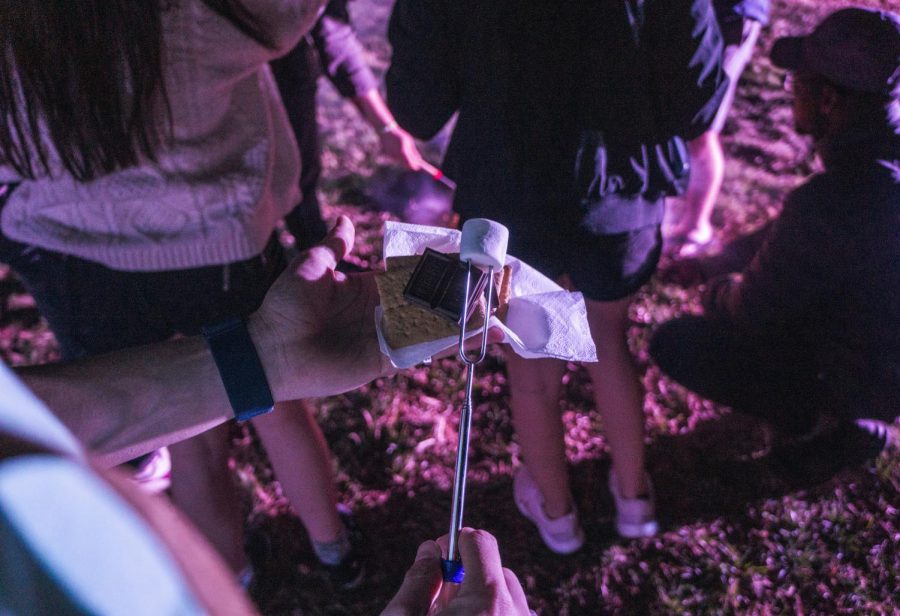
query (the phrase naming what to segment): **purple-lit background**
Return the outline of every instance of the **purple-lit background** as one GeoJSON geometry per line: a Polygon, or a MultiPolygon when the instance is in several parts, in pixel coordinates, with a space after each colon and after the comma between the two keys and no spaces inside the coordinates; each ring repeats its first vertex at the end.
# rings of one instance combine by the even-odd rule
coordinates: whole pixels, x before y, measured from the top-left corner
{"type": "MultiPolygon", "coordinates": [[[[554,556],[543,547],[532,526],[518,515],[511,496],[511,471],[518,454],[509,419],[505,381],[497,352],[479,370],[470,466],[471,478],[466,524],[487,528],[499,537],[505,564],[517,571],[533,607],[543,614],[680,613],[888,614],[900,608],[900,496],[900,455],[895,449],[867,468],[848,471],[824,484],[792,489],[768,465],[763,427],[685,392],[647,363],[646,343],[651,327],[680,313],[698,310],[698,290],[652,282],[632,308],[631,342],[648,389],[645,405],[650,470],[657,487],[662,533],[653,540],[625,542],[612,533],[612,504],[604,485],[609,462],[599,416],[593,406],[589,380],[573,365],[566,375],[566,398],[561,404],[577,499],[588,536],[587,548],[572,557],[554,556]]],[[[341,396],[319,401],[319,415],[336,456],[341,493],[369,534],[375,561],[369,581],[360,591],[337,598],[326,590],[299,524],[284,508],[260,450],[250,435],[236,434],[234,457],[235,476],[247,487],[250,541],[261,581],[255,596],[265,614],[376,614],[398,584],[420,541],[446,532],[456,441],[456,416],[463,393],[459,362],[444,360],[341,396]]],[[[793,134],[788,95],[781,89],[781,78],[760,52],[745,73],[723,139],[728,159],[726,181],[712,220],[722,241],[750,232],[777,215],[782,197],[816,167],[807,142],[793,134]]],[[[387,215],[366,207],[365,184],[377,165],[375,136],[324,81],[320,89],[320,119],[325,140],[323,195],[329,217],[347,213],[358,226],[357,263],[378,265],[381,227],[387,215]]],[[[0,353],[6,362],[18,365],[56,360],[55,343],[29,298],[0,264],[0,353]]],[[[771,25],[763,31],[760,50],[767,50],[775,36],[808,30],[821,15],[850,3],[821,0],[774,0],[771,25]]],[[[383,35],[391,0],[356,0],[350,5],[370,62],[380,72],[386,68],[389,51],[383,35]]],[[[896,0],[858,2],[898,10],[896,0]]]]}

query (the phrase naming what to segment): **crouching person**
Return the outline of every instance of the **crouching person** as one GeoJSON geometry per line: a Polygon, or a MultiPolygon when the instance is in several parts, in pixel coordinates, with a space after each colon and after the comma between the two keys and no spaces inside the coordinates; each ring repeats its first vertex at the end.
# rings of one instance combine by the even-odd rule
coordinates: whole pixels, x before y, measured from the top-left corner
{"type": "Polygon", "coordinates": [[[835,471],[850,459],[839,454],[853,453],[858,461],[884,448],[889,433],[878,420],[893,420],[900,405],[900,216],[900,18],[889,12],[850,8],[829,15],[810,35],[777,39],[770,55],[774,64],[787,70],[786,84],[792,92],[796,131],[811,136],[825,169],[787,196],[781,217],[772,225],[762,246],[742,273],[714,279],[708,284],[704,299],[705,315],[680,318],[663,325],[651,341],[651,354],[665,373],[697,393],[738,410],[767,419],[789,443],[829,453],[835,471]]]}

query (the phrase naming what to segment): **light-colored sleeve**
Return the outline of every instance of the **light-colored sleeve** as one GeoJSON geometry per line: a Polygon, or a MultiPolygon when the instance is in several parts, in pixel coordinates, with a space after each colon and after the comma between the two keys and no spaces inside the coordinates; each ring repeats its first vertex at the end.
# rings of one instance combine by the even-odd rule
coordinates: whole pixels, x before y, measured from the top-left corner
{"type": "Polygon", "coordinates": [[[13,374],[4,364],[0,363],[0,430],[0,434],[4,434],[33,443],[64,454],[73,458],[83,458],[84,454],[80,443],[60,420],[18,379],[13,374]]]}
{"type": "Polygon", "coordinates": [[[311,31],[311,35],[318,52],[323,72],[343,97],[352,98],[364,95],[378,86],[378,82],[371,69],[366,62],[364,50],[351,23],[346,0],[330,0],[327,4],[325,11],[311,31]]]}
{"type": "Polygon", "coordinates": [[[194,63],[212,70],[210,74],[216,81],[227,80],[236,74],[239,79],[268,62],[289,52],[314,25],[326,0],[244,0],[242,4],[247,12],[246,18],[267,39],[268,45],[255,39],[230,20],[211,9],[201,0],[189,0],[178,4],[164,14],[166,52],[169,64],[194,63]]]}
{"type": "Polygon", "coordinates": [[[35,454],[15,457],[0,463],[0,614],[129,614],[135,616],[167,614],[198,614],[203,612],[192,592],[185,584],[179,568],[146,523],[110,488],[83,464],[68,458],[47,454],[35,454]]]}

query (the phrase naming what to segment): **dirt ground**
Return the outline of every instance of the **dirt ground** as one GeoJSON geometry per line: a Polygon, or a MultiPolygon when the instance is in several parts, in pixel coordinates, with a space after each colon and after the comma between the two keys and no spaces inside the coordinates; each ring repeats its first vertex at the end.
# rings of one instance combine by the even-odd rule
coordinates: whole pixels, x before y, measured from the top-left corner
{"type": "MultiPolygon", "coordinates": [[[[601,418],[593,404],[590,384],[580,367],[570,364],[565,377],[565,398],[560,403],[577,503],[587,532],[587,546],[574,556],[560,557],[545,549],[532,526],[519,515],[512,500],[511,480],[519,451],[510,423],[502,357],[495,349],[478,374],[465,524],[490,530],[499,538],[505,565],[517,572],[533,608],[542,615],[639,614],[900,614],[900,496],[900,453],[893,449],[865,467],[847,470],[831,480],[799,486],[782,478],[769,460],[764,426],[685,391],[658,373],[647,357],[647,339],[655,326],[676,315],[698,310],[698,289],[652,282],[642,291],[632,307],[630,341],[646,388],[645,419],[650,471],[656,485],[662,532],[653,539],[624,541],[612,531],[612,501],[605,488],[609,459],[601,418]]],[[[287,509],[253,434],[235,431],[234,466],[236,479],[248,488],[248,548],[259,573],[252,595],[265,614],[377,614],[396,588],[420,541],[446,533],[463,378],[458,361],[449,358],[317,403],[318,415],[333,450],[340,492],[369,538],[370,575],[361,589],[338,596],[329,591],[315,565],[301,525],[287,509]]],[[[713,220],[718,238],[725,241],[750,232],[778,214],[782,197],[818,167],[807,141],[793,134],[788,94],[781,88],[781,76],[760,52],[743,75],[735,107],[722,136],[728,160],[724,187],[713,220]]],[[[323,192],[328,217],[347,213],[358,226],[357,264],[379,266],[381,225],[390,215],[373,209],[364,194],[367,180],[381,163],[374,135],[328,84],[321,83],[319,118],[325,140],[323,192]]],[[[8,364],[21,365],[56,360],[56,344],[29,297],[6,268],[0,264],[0,353],[8,364]]],[[[807,30],[820,16],[848,3],[829,0],[774,0],[772,22],[764,31],[759,49],[768,50],[775,36],[807,30]]],[[[369,60],[379,73],[387,68],[390,51],[383,35],[392,0],[357,0],[350,6],[369,60]]],[[[859,4],[887,7],[894,1],[872,1],[859,4]]]]}

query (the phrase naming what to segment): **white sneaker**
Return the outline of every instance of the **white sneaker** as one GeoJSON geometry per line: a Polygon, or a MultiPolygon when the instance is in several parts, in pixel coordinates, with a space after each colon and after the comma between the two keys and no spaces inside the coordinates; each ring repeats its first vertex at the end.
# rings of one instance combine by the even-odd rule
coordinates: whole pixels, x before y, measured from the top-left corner
{"type": "Polygon", "coordinates": [[[141,461],[139,466],[135,469],[130,478],[141,490],[153,494],[160,494],[171,487],[171,457],[167,447],[161,447],[151,453],[141,461]]]}
{"type": "Polygon", "coordinates": [[[646,476],[649,494],[649,498],[637,498],[629,499],[621,496],[615,470],[610,468],[608,487],[616,505],[616,529],[620,536],[627,538],[640,538],[654,536],[658,531],[658,524],[655,517],[655,499],[653,487],[650,478],[646,476]]]}
{"type": "Polygon", "coordinates": [[[584,533],[578,520],[577,513],[574,508],[572,512],[555,519],[551,519],[545,514],[543,506],[544,500],[543,496],[525,467],[518,468],[514,478],[514,496],[517,507],[522,514],[537,526],[540,536],[547,547],[552,551],[559,554],[570,554],[581,548],[584,543],[584,533]]]}

